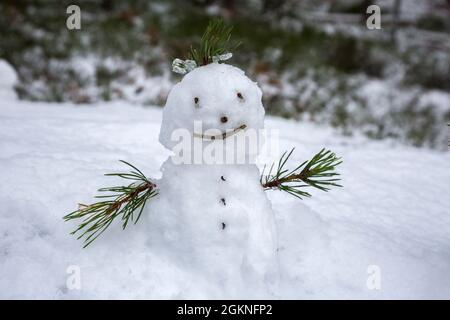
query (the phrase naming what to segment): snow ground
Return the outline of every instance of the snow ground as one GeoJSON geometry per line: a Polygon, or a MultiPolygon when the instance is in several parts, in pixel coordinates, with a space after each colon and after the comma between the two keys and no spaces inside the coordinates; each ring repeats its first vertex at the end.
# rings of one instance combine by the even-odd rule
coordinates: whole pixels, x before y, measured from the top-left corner
{"type": "MultiPolygon", "coordinates": [[[[77,202],[89,203],[97,188],[111,184],[103,173],[124,169],[117,159],[130,161],[152,177],[160,177],[159,168],[169,153],[157,142],[162,113],[160,108],[143,108],[122,103],[82,105],[34,103],[2,99],[0,103],[0,281],[0,298],[39,298],[62,299],[97,298],[234,298],[221,291],[219,284],[207,283],[198,275],[174,267],[145,247],[145,231],[140,223],[122,232],[118,224],[112,227],[88,249],[81,249],[81,242],[68,234],[76,224],[63,223],[62,216],[75,209],[77,202]],[[77,265],[81,273],[81,290],[70,290],[66,287],[67,267],[77,265]]],[[[296,147],[293,160],[299,161],[310,157],[323,147],[333,150],[344,158],[341,170],[344,187],[327,193],[313,192],[313,197],[302,201],[273,190],[269,195],[276,213],[279,234],[280,286],[275,292],[256,292],[253,296],[261,298],[358,298],[371,299],[394,298],[450,298],[450,198],[448,194],[450,153],[403,146],[385,141],[378,142],[359,137],[340,137],[330,128],[266,117],[266,127],[280,129],[280,151],[296,147]],[[369,290],[367,284],[371,264],[380,272],[380,290],[369,290]]]]}

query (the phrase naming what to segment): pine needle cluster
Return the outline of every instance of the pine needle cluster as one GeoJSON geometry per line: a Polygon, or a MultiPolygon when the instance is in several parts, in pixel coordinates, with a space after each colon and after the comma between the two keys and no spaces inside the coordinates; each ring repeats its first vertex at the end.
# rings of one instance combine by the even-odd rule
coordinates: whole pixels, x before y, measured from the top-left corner
{"type": "Polygon", "coordinates": [[[86,247],[99,237],[110,225],[117,217],[121,217],[122,223],[122,228],[125,229],[129,222],[137,223],[142,213],[146,203],[149,199],[155,197],[158,193],[156,185],[146,178],[144,174],[134,166],[126,162],[121,160],[121,162],[131,167],[131,171],[127,173],[116,173],[106,174],[106,176],[118,177],[123,179],[133,181],[125,186],[118,186],[103,188],[97,190],[102,193],[109,193],[96,196],[96,198],[106,199],[89,205],[80,204],[77,210],[65,216],[63,220],[68,221],[78,219],[82,219],[80,225],[71,234],[75,235],[79,233],[78,239],[84,238],[84,247],[86,247]]]}
{"type": "Polygon", "coordinates": [[[277,189],[288,193],[298,198],[309,197],[312,195],[304,189],[310,186],[324,191],[329,191],[331,186],[342,187],[338,183],[340,180],[339,175],[335,170],[338,165],[343,162],[335,154],[328,150],[323,149],[318,153],[309,161],[305,161],[292,170],[286,169],[286,163],[291,156],[295,148],[288,152],[284,152],[274,171],[275,164],[272,164],[266,176],[265,171],[265,166],[261,175],[260,182],[264,189],[277,189]]]}
{"type": "Polygon", "coordinates": [[[212,62],[214,57],[218,57],[230,53],[238,47],[240,43],[231,41],[231,35],[233,27],[226,25],[222,19],[210,21],[202,37],[198,49],[191,46],[189,54],[189,59],[195,61],[198,66],[206,65],[212,62]]]}

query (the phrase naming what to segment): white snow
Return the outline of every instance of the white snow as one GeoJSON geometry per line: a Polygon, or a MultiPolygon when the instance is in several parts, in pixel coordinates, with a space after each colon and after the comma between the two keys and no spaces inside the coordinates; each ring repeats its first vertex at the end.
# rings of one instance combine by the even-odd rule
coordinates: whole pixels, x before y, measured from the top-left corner
{"type": "MultiPolygon", "coordinates": [[[[147,244],[149,230],[144,221],[123,231],[118,223],[87,249],[81,249],[82,243],[69,234],[76,224],[63,222],[62,216],[75,209],[78,202],[90,203],[97,188],[110,185],[113,181],[101,174],[125,169],[117,160],[122,159],[133,163],[151,177],[161,178],[159,169],[169,154],[157,141],[162,118],[160,108],[143,108],[120,102],[89,105],[34,103],[0,99],[0,298],[39,298],[62,299],[91,298],[226,298],[247,296],[247,292],[233,293],[217,283],[208,282],[201,272],[171,262],[164,255],[150,249],[147,244]],[[65,283],[74,276],[66,271],[80,269],[81,289],[69,289],[65,283]]],[[[272,291],[252,291],[252,297],[267,298],[367,298],[372,299],[395,298],[450,298],[450,198],[447,194],[450,174],[448,153],[367,140],[362,137],[342,137],[330,128],[267,117],[265,127],[280,129],[280,150],[296,147],[292,164],[310,157],[323,147],[333,150],[345,160],[340,169],[344,187],[326,193],[313,191],[313,197],[302,201],[277,191],[270,191],[269,196],[276,216],[278,232],[280,275],[279,287],[272,291]],[[367,271],[380,271],[380,290],[369,290],[368,286],[377,275],[367,271]]],[[[165,212],[151,212],[156,216],[165,212]]]]}

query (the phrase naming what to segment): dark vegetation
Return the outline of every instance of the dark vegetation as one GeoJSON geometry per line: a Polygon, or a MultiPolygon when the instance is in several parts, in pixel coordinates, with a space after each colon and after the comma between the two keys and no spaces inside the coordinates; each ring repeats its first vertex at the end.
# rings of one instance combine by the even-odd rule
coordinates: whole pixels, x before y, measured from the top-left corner
{"type": "MultiPolygon", "coordinates": [[[[361,15],[362,35],[335,28],[331,32],[321,23],[314,23],[301,17],[327,1],[273,1],[265,0],[246,2],[209,0],[129,1],[82,1],[8,0],[0,2],[0,27],[1,31],[0,57],[13,65],[19,73],[20,83],[17,88],[20,98],[29,100],[84,103],[128,97],[123,92],[123,86],[134,86],[135,99],[144,104],[163,104],[167,93],[163,91],[155,97],[138,100],[144,90],[130,74],[130,70],[141,69],[149,79],[166,74],[174,82],[180,78],[168,72],[172,59],[187,57],[191,45],[197,45],[205,27],[212,18],[220,16],[234,26],[233,39],[242,43],[230,62],[244,69],[263,86],[265,105],[269,113],[285,117],[330,123],[349,135],[357,128],[374,138],[399,138],[415,145],[440,146],[440,126],[444,127],[449,113],[435,113],[437,107],[431,104],[424,108],[418,99],[412,97],[400,106],[395,97],[385,116],[377,118],[372,115],[373,105],[364,97],[358,96],[359,87],[370,79],[389,80],[401,69],[404,75],[394,83],[400,90],[413,90],[411,96],[419,96],[427,90],[450,91],[450,75],[449,52],[439,46],[429,46],[427,40],[422,47],[402,48],[388,36],[389,26],[375,37],[364,28],[364,9],[370,1],[332,1],[328,11],[332,14],[338,13],[361,15]],[[82,30],[70,31],[65,27],[66,9],[69,4],[78,4],[82,11],[82,30]],[[80,61],[87,61],[93,72],[87,73],[80,65],[80,61]],[[107,64],[109,57],[121,63],[107,64]],[[285,88],[291,86],[296,95],[285,88]],[[418,131],[417,126],[429,129],[418,131]]],[[[449,32],[448,16],[424,14],[410,27],[429,32],[449,32]]]]}

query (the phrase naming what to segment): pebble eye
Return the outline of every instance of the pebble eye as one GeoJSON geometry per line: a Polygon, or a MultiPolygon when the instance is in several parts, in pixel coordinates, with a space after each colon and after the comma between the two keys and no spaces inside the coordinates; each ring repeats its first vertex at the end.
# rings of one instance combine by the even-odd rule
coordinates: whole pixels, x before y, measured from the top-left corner
{"type": "Polygon", "coordinates": [[[199,104],[199,98],[197,97],[194,98],[195,107],[198,108],[199,107],[198,102],[199,104]]]}
{"type": "Polygon", "coordinates": [[[240,100],[244,100],[244,99],[243,95],[239,92],[238,91],[237,96],[240,100]]]}

